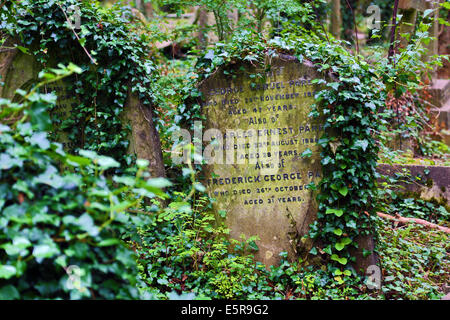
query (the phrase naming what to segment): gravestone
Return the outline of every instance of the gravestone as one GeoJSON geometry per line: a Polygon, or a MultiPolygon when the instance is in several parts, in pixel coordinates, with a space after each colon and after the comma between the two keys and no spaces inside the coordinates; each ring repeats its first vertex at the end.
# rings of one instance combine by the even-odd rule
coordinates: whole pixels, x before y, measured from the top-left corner
{"type": "Polygon", "coordinates": [[[268,266],[279,263],[279,252],[287,251],[291,258],[310,248],[312,243],[298,240],[307,233],[309,225],[316,219],[317,210],[316,193],[308,185],[312,183],[317,184],[321,178],[320,150],[317,142],[323,132],[323,121],[309,117],[315,94],[321,88],[311,81],[315,79],[325,79],[324,75],[318,73],[309,61],[299,62],[294,56],[282,55],[276,57],[266,58],[266,65],[257,67],[245,62],[230,67],[234,70],[231,75],[222,68],[204,81],[200,86],[203,96],[202,109],[206,120],[203,134],[205,166],[205,181],[209,195],[217,200],[213,206],[219,217],[226,210],[226,222],[232,238],[239,239],[242,234],[248,237],[255,235],[261,239],[256,242],[259,248],[255,258],[268,266]],[[261,71],[264,76],[263,80],[257,80],[261,71]],[[264,70],[270,64],[270,71],[264,70]]]}
{"type": "MultiPolygon", "coordinates": [[[[130,125],[131,131],[129,138],[130,146],[128,153],[135,154],[137,158],[149,160],[149,171],[152,177],[165,177],[165,172],[159,136],[152,119],[152,108],[142,104],[136,94],[131,92],[131,85],[128,83],[129,90],[122,117],[123,125],[130,125]]],[[[17,88],[28,91],[39,83],[38,74],[43,68],[32,55],[26,54],[14,47],[14,41],[8,39],[3,46],[7,48],[0,51],[0,81],[4,83],[0,88],[0,97],[9,99],[15,102],[21,102],[22,96],[16,93],[17,88]]],[[[55,139],[62,144],[65,151],[72,153],[76,147],[80,145],[80,141],[74,141],[56,120],[66,120],[72,117],[79,102],[75,93],[70,92],[67,78],[44,86],[41,91],[48,93],[53,92],[57,97],[56,105],[50,113],[52,119],[55,139]]],[[[57,64],[57,54],[52,52],[52,66],[57,64]]]]}
{"type": "MultiPolygon", "coordinates": [[[[432,19],[431,23],[431,27],[428,31],[430,36],[434,38],[429,43],[426,47],[429,49],[428,53],[423,57],[424,61],[427,61],[429,57],[438,54],[439,25],[437,20],[439,17],[439,6],[436,1],[430,0],[400,0],[398,5],[399,13],[402,17],[402,18],[398,27],[398,34],[408,34],[412,35],[415,29],[418,14],[428,9],[432,9],[435,11],[427,17],[432,19]]],[[[410,41],[399,36],[396,38],[399,39],[401,47],[406,47],[410,41]]]]}
{"type": "Polygon", "coordinates": [[[53,128],[53,132],[55,139],[63,145],[63,149],[69,152],[73,152],[79,145],[79,141],[74,140],[69,138],[67,131],[65,131],[66,127],[56,124],[56,119],[60,120],[58,121],[68,120],[72,117],[73,111],[79,103],[76,96],[71,92],[69,91],[67,83],[63,80],[61,80],[54,83],[49,84],[45,86],[45,89],[48,93],[53,92],[57,97],[56,105],[55,106],[50,113],[50,115],[54,123],[53,128]]]}
{"type": "Polygon", "coordinates": [[[26,54],[14,47],[15,42],[9,39],[8,39],[0,49],[0,74],[1,78],[0,80],[3,84],[0,88],[0,97],[9,99],[17,103],[20,98],[16,93],[17,88],[27,91],[32,88],[36,82],[38,74],[41,68],[36,60],[31,55],[26,54]]]}
{"type": "MultiPolygon", "coordinates": [[[[33,56],[25,53],[14,47],[14,42],[10,40],[6,44],[7,49],[0,53],[0,62],[1,66],[0,73],[2,77],[3,86],[0,86],[0,97],[9,99],[15,102],[19,102],[24,98],[16,92],[18,88],[27,92],[39,83],[38,75],[42,68],[33,56]]],[[[51,119],[56,119],[65,120],[70,118],[73,107],[78,104],[76,98],[68,89],[67,83],[63,80],[45,85],[41,91],[48,93],[53,92],[57,97],[56,105],[50,112],[51,119]]],[[[60,125],[56,124],[54,126],[54,136],[57,141],[61,143],[66,151],[71,152],[76,148],[76,142],[69,139],[68,135],[60,125]]]]}

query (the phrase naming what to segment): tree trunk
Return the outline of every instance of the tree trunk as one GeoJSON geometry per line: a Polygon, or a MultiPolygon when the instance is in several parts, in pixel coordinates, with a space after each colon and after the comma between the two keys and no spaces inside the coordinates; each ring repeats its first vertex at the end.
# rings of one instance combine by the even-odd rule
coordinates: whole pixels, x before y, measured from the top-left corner
{"type": "Polygon", "coordinates": [[[206,31],[208,23],[208,12],[202,7],[198,7],[197,12],[197,19],[196,17],[198,27],[197,36],[197,38],[199,42],[198,49],[201,50],[205,49],[207,46],[207,42],[206,31]]]}
{"type": "Polygon", "coordinates": [[[147,19],[153,18],[153,13],[154,11],[153,6],[151,2],[147,2],[145,3],[144,4],[144,12],[147,19]]]}
{"type": "Polygon", "coordinates": [[[389,62],[391,62],[391,60],[395,53],[395,43],[396,39],[397,17],[398,8],[399,4],[399,0],[395,0],[394,4],[392,20],[391,26],[390,45],[388,53],[389,62]]]}
{"type": "Polygon", "coordinates": [[[376,267],[379,263],[379,256],[375,251],[374,253],[375,245],[374,235],[365,235],[357,237],[356,242],[359,248],[351,250],[351,254],[355,257],[356,261],[353,264],[354,269],[355,267],[356,272],[362,275],[366,274],[366,272],[370,266],[375,265],[376,267]],[[363,253],[363,249],[372,252],[368,256],[364,257],[363,253]]]}
{"type": "Polygon", "coordinates": [[[331,20],[330,27],[330,31],[336,39],[340,39],[341,34],[342,20],[341,9],[341,5],[340,0],[332,0],[331,3],[332,7],[331,20]]]}
{"type": "MultiPolygon", "coordinates": [[[[423,60],[424,62],[428,62],[429,58],[435,55],[438,55],[438,49],[439,41],[438,43],[439,33],[439,24],[437,20],[438,20],[439,16],[439,5],[436,3],[432,2],[428,5],[430,9],[434,9],[435,10],[431,16],[428,18],[432,19],[431,26],[429,30],[429,36],[435,38],[430,41],[430,42],[427,46],[428,52],[424,55],[423,60]]],[[[437,71],[435,66],[432,71],[431,74],[432,79],[436,78],[437,74],[437,71]]]]}

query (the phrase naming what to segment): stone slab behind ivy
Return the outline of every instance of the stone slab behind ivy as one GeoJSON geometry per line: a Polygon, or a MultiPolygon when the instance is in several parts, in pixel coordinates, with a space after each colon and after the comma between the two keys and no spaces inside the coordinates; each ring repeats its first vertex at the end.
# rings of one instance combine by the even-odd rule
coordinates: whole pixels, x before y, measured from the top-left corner
{"type": "Polygon", "coordinates": [[[397,173],[401,174],[404,169],[409,170],[411,177],[409,180],[414,180],[409,183],[400,183],[398,184],[406,189],[400,189],[401,190],[417,193],[420,198],[427,200],[435,198],[436,200],[445,199],[449,204],[450,200],[450,167],[444,166],[411,165],[400,165],[378,164],[377,171],[381,174],[391,176],[393,176],[397,173]]]}
{"type": "Polygon", "coordinates": [[[14,47],[15,42],[9,39],[7,39],[0,51],[0,73],[1,77],[0,81],[4,83],[4,85],[0,87],[0,97],[6,98],[16,102],[21,98],[15,93],[17,89],[27,90],[31,89],[36,82],[38,74],[41,68],[36,60],[30,55],[25,53],[14,47]]]}
{"type": "MultiPolygon", "coordinates": [[[[142,104],[136,94],[131,92],[131,85],[129,84],[130,89],[122,118],[124,125],[129,124],[132,131],[129,137],[130,141],[129,154],[135,154],[137,158],[149,160],[149,170],[152,176],[157,177],[165,177],[165,173],[159,137],[152,119],[152,109],[142,104]]],[[[14,47],[15,42],[11,40],[7,40],[4,46],[12,48],[0,52],[0,72],[2,82],[4,82],[4,86],[0,86],[0,97],[10,99],[19,103],[22,97],[16,93],[17,88],[28,91],[39,82],[38,75],[43,68],[31,54],[26,54],[14,47]]],[[[78,104],[75,94],[68,90],[67,80],[64,79],[48,85],[43,89],[49,92],[54,91],[58,98],[56,103],[56,107],[52,110],[51,115],[54,122],[56,119],[63,120],[69,119],[76,111],[75,109],[78,104]]],[[[66,151],[73,152],[76,146],[81,146],[81,138],[78,138],[76,142],[69,138],[68,134],[56,124],[54,126],[54,135],[57,141],[63,144],[66,151]]],[[[52,65],[56,66],[58,62],[54,61],[52,65]]]]}

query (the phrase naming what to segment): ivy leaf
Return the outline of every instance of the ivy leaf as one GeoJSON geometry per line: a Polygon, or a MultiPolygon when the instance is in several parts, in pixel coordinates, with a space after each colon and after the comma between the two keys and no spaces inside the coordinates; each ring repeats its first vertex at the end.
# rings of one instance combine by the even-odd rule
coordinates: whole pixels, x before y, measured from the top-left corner
{"type": "Polygon", "coordinates": [[[14,286],[10,285],[7,285],[1,288],[0,289],[0,300],[9,300],[20,299],[20,295],[18,291],[14,286]]]}
{"type": "Polygon", "coordinates": [[[15,275],[16,273],[16,269],[14,266],[8,265],[0,265],[0,279],[8,279],[15,275]]]}
{"type": "Polygon", "coordinates": [[[336,269],[334,273],[334,275],[339,276],[343,274],[343,272],[341,270],[337,269],[336,269]]]}
{"type": "Polygon", "coordinates": [[[342,235],[343,231],[339,228],[335,229],[334,230],[333,232],[335,232],[333,233],[339,236],[342,235]]]}
{"type": "Polygon", "coordinates": [[[352,242],[353,241],[349,238],[347,237],[343,239],[339,242],[335,244],[335,248],[339,251],[340,251],[345,248],[344,247],[352,242]]]}
{"type": "Polygon", "coordinates": [[[440,24],[442,24],[446,26],[450,26],[450,23],[446,21],[446,20],[442,18],[438,18],[439,25],[440,24]]]}
{"type": "Polygon", "coordinates": [[[308,147],[301,155],[302,158],[310,158],[312,156],[312,152],[308,147]]]}
{"type": "Polygon", "coordinates": [[[220,216],[220,217],[225,218],[227,213],[226,210],[219,210],[218,213],[220,216]]]}
{"type": "Polygon", "coordinates": [[[118,182],[116,183],[121,183],[128,186],[134,186],[136,182],[134,177],[128,176],[119,176],[115,175],[114,177],[113,175],[113,181],[118,182]]]}
{"type": "Polygon", "coordinates": [[[344,280],[339,276],[338,276],[334,278],[338,283],[340,285],[344,283],[344,280]]]}
{"type": "Polygon", "coordinates": [[[184,178],[185,177],[191,175],[194,171],[189,168],[182,168],[182,173],[184,178]]]}
{"type": "Polygon", "coordinates": [[[25,113],[29,115],[30,117],[30,122],[33,126],[34,129],[41,131],[47,131],[51,130],[52,124],[50,117],[47,111],[47,106],[40,103],[33,103],[29,109],[25,110],[25,113]]]}
{"type": "Polygon", "coordinates": [[[97,160],[98,165],[103,169],[105,170],[114,167],[120,167],[120,163],[115,160],[112,158],[104,156],[100,156],[97,160]]]}
{"type": "Polygon", "coordinates": [[[340,83],[338,82],[329,82],[331,83],[327,83],[327,86],[331,87],[334,91],[337,91],[340,85],[340,83]]]}
{"type": "Polygon", "coordinates": [[[248,244],[251,249],[256,251],[260,250],[259,249],[256,243],[254,242],[256,241],[250,241],[248,244]]]}
{"type": "Polygon", "coordinates": [[[64,181],[62,177],[60,176],[58,171],[55,167],[51,166],[49,166],[45,169],[47,170],[33,179],[33,183],[40,183],[48,185],[56,189],[60,188],[64,186],[64,181]]]}
{"type": "Polygon", "coordinates": [[[214,53],[214,51],[213,50],[209,50],[205,56],[204,55],[204,59],[206,59],[213,60],[215,56],[214,53]]]}
{"type": "Polygon", "coordinates": [[[39,132],[35,133],[31,136],[30,141],[31,144],[36,145],[40,148],[44,150],[46,150],[50,147],[50,143],[47,138],[47,133],[45,132],[39,132]]]}
{"type": "Polygon", "coordinates": [[[115,238],[111,238],[109,239],[105,239],[98,243],[98,246],[101,247],[112,246],[120,243],[120,240],[115,238]]]}
{"type": "Polygon", "coordinates": [[[355,229],[357,228],[357,225],[355,221],[353,220],[351,220],[347,222],[346,225],[346,226],[350,228],[355,229]]]}
{"type": "MultiPolygon", "coordinates": [[[[11,130],[12,129],[8,126],[0,123],[0,133],[6,132],[10,132],[11,130]]],[[[5,100],[0,98],[0,105],[8,103],[6,102],[8,101],[3,101],[5,100]]]]}
{"type": "Polygon", "coordinates": [[[70,165],[75,166],[86,166],[90,164],[91,162],[91,160],[87,158],[82,157],[73,155],[67,155],[67,161],[70,165]]]}
{"type": "Polygon", "coordinates": [[[171,186],[173,184],[167,179],[163,178],[159,177],[160,178],[152,178],[147,180],[147,184],[152,187],[159,188],[163,188],[171,186]]]}
{"type": "Polygon", "coordinates": [[[336,254],[333,254],[331,257],[331,259],[338,262],[343,265],[346,265],[348,261],[345,257],[341,258],[336,254]]]}
{"type": "Polygon", "coordinates": [[[338,217],[341,217],[343,214],[343,210],[339,209],[332,209],[330,208],[326,210],[326,214],[334,214],[338,217]]]}
{"type": "Polygon", "coordinates": [[[433,9],[426,9],[423,14],[423,18],[427,17],[429,15],[435,10],[433,9]]]}
{"type": "Polygon", "coordinates": [[[317,187],[315,183],[313,182],[312,182],[305,186],[306,189],[314,191],[317,190],[317,187]]]}
{"type": "Polygon", "coordinates": [[[339,141],[335,141],[333,142],[329,142],[330,147],[334,155],[335,154],[336,154],[337,147],[338,148],[341,144],[341,142],[339,141]]]}
{"type": "Polygon", "coordinates": [[[36,259],[39,263],[45,258],[49,258],[59,253],[59,250],[55,244],[51,241],[46,241],[48,242],[35,246],[33,250],[33,254],[36,258],[36,259]]]}
{"type": "Polygon", "coordinates": [[[206,191],[206,187],[204,186],[200,183],[195,183],[194,186],[196,190],[200,192],[204,192],[206,191]]]}
{"type": "Polygon", "coordinates": [[[149,161],[145,159],[137,159],[136,164],[139,168],[147,168],[149,165],[149,161]]]}
{"type": "Polygon", "coordinates": [[[32,55],[31,54],[29,50],[29,48],[26,48],[22,46],[16,45],[14,46],[21,51],[23,53],[28,55],[32,55]]]}
{"type": "Polygon", "coordinates": [[[342,187],[338,189],[340,190],[338,190],[339,192],[342,196],[346,196],[348,193],[348,188],[345,186],[342,187]]]}
{"type": "Polygon", "coordinates": [[[0,169],[3,170],[7,170],[14,166],[15,162],[13,158],[8,154],[7,153],[4,153],[0,154],[0,169]]]}
{"type": "Polygon", "coordinates": [[[85,213],[77,219],[77,223],[83,231],[85,231],[90,235],[94,237],[98,235],[99,233],[99,227],[95,226],[93,218],[87,213],[85,213]]]}
{"type": "Polygon", "coordinates": [[[359,147],[364,151],[366,151],[367,147],[369,143],[367,140],[357,140],[354,145],[355,147],[359,147]]]}
{"type": "Polygon", "coordinates": [[[167,279],[165,278],[160,278],[162,279],[158,279],[157,282],[158,284],[163,285],[167,285],[169,283],[167,279]]]}

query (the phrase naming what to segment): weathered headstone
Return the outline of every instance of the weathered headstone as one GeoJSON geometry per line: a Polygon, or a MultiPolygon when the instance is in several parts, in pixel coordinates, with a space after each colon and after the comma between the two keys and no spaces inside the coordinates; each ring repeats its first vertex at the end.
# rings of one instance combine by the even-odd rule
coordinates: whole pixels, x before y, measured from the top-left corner
{"type": "MultiPolygon", "coordinates": [[[[0,88],[0,95],[1,97],[10,99],[15,102],[19,102],[24,98],[20,95],[16,93],[18,88],[27,92],[39,83],[38,75],[42,68],[33,56],[22,52],[14,47],[14,42],[8,41],[9,46],[7,50],[0,54],[1,67],[0,72],[4,84],[0,88]]],[[[63,80],[45,85],[42,90],[47,93],[53,92],[57,97],[55,108],[50,111],[50,116],[54,119],[66,120],[70,118],[72,112],[72,108],[77,104],[76,96],[69,92],[67,83],[63,80]]],[[[66,151],[72,152],[76,146],[76,142],[69,139],[68,135],[60,125],[56,124],[53,132],[56,140],[61,143],[66,151]]]]}
{"type": "Polygon", "coordinates": [[[311,82],[315,79],[324,79],[309,61],[299,62],[294,56],[282,55],[266,59],[266,65],[258,67],[245,63],[234,65],[232,75],[220,69],[201,84],[201,90],[203,94],[203,112],[206,119],[203,140],[206,144],[204,156],[207,162],[205,169],[206,183],[210,196],[216,199],[215,209],[218,213],[227,212],[226,223],[230,229],[230,237],[239,239],[242,233],[247,237],[257,235],[260,239],[257,243],[259,250],[255,258],[267,265],[276,264],[279,260],[279,253],[286,250],[293,258],[299,249],[310,250],[310,242],[299,243],[299,239],[306,234],[310,223],[316,219],[317,205],[314,192],[306,186],[311,183],[318,183],[321,178],[320,152],[317,142],[323,131],[322,121],[309,117],[314,99],[315,92],[320,89],[318,85],[311,82]],[[265,80],[257,80],[262,71],[265,80]],[[264,69],[270,65],[270,72],[264,69]]]}
{"type": "Polygon", "coordinates": [[[69,152],[73,152],[79,146],[79,142],[70,139],[65,127],[55,123],[57,118],[60,121],[69,120],[73,115],[73,110],[79,103],[77,100],[75,95],[69,91],[67,83],[63,80],[58,81],[45,86],[45,89],[48,93],[53,92],[57,97],[56,105],[51,112],[50,115],[54,123],[53,128],[53,132],[55,139],[63,145],[64,150],[69,152]]]}
{"type": "MultiPolygon", "coordinates": [[[[436,1],[430,0],[400,0],[398,6],[399,10],[399,14],[401,14],[402,18],[398,27],[398,34],[407,34],[412,35],[415,29],[417,17],[419,12],[423,12],[428,9],[432,9],[435,11],[427,17],[432,19],[431,23],[431,27],[428,31],[430,37],[434,37],[427,46],[429,52],[423,58],[425,62],[431,56],[438,54],[439,25],[437,21],[439,17],[439,6],[436,1]]],[[[397,39],[399,39],[401,47],[406,47],[409,42],[407,39],[398,36],[397,39]]]]}
{"type": "MultiPolygon", "coordinates": [[[[150,163],[149,170],[151,175],[155,177],[164,177],[165,173],[159,136],[153,122],[151,108],[144,106],[136,95],[129,90],[128,98],[124,106],[124,111],[122,119],[124,125],[130,125],[131,129],[129,154],[135,154],[140,159],[147,159],[150,163]]],[[[32,55],[26,54],[14,47],[14,41],[8,40],[5,44],[6,49],[0,51],[0,73],[1,77],[0,81],[4,83],[0,88],[0,97],[10,99],[18,102],[23,97],[16,93],[17,88],[28,91],[39,82],[38,75],[43,68],[32,55]]],[[[54,121],[54,134],[57,141],[63,144],[64,149],[69,152],[73,152],[76,146],[80,146],[80,141],[74,141],[59,123],[56,119],[61,120],[67,120],[74,116],[74,109],[79,103],[79,101],[74,93],[69,90],[69,86],[66,79],[55,82],[46,85],[41,89],[48,93],[53,92],[57,95],[56,107],[49,113],[54,121]]],[[[56,53],[49,55],[53,58],[51,65],[57,65],[57,58],[56,53]]]]}
{"type": "Polygon", "coordinates": [[[3,84],[0,88],[0,97],[9,99],[17,102],[20,96],[16,95],[16,90],[21,89],[26,91],[32,88],[32,87],[36,82],[37,76],[41,68],[35,59],[30,55],[22,52],[14,46],[15,42],[9,39],[7,39],[3,46],[0,49],[0,74],[1,78],[0,80],[3,84]]]}
{"type": "Polygon", "coordinates": [[[129,85],[128,98],[125,104],[125,108],[123,114],[123,122],[129,124],[131,128],[131,135],[129,138],[130,143],[129,152],[131,154],[135,154],[137,158],[149,160],[149,171],[153,177],[166,177],[159,134],[155,126],[153,119],[153,111],[151,107],[143,105],[139,99],[138,94],[131,91],[131,85],[129,85]]]}

